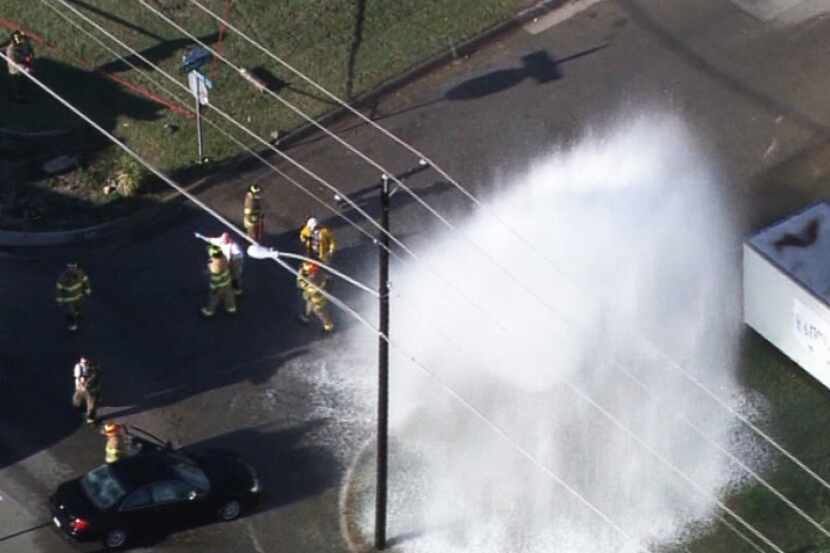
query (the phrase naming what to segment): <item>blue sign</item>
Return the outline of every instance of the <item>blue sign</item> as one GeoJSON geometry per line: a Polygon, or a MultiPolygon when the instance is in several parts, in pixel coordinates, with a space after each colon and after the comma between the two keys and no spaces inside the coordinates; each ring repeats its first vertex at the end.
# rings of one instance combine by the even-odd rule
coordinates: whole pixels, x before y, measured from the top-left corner
{"type": "Polygon", "coordinates": [[[212,57],[211,52],[204,48],[200,47],[194,47],[187,51],[183,56],[181,70],[186,73],[199,69],[211,61],[212,57]]]}

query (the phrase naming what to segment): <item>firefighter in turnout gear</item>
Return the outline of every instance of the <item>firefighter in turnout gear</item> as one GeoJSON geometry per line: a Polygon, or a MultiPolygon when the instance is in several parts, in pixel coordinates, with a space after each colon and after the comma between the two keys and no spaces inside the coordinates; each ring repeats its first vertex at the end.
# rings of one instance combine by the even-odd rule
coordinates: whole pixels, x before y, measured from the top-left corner
{"type": "Polygon", "coordinates": [[[208,306],[201,308],[201,314],[206,317],[213,317],[217,306],[222,300],[226,312],[233,315],[237,311],[235,297],[232,287],[232,278],[228,262],[219,246],[209,245],[208,250],[210,258],[208,265],[210,292],[208,306]]]}
{"type": "Polygon", "coordinates": [[[27,77],[23,73],[30,73],[33,67],[34,51],[30,40],[23,32],[18,30],[13,33],[11,41],[6,48],[5,54],[8,59],[7,64],[11,82],[10,91],[10,99],[15,102],[22,102],[26,100],[27,77]]]}
{"type": "Polygon", "coordinates": [[[264,220],[264,216],[261,197],[261,186],[254,184],[249,187],[244,200],[244,208],[243,219],[244,227],[248,236],[257,242],[261,242],[263,233],[264,220]]]}
{"type": "Polygon", "coordinates": [[[71,331],[77,331],[81,314],[81,305],[84,297],[91,295],[91,289],[89,279],[85,272],[75,263],[69,263],[64,271],[60,276],[56,285],[56,302],[65,309],[66,313],[67,328],[71,331]]]}
{"type": "Polygon", "coordinates": [[[229,233],[226,232],[217,237],[207,237],[198,233],[194,233],[196,237],[214,246],[219,247],[229,264],[231,274],[233,291],[237,295],[242,295],[242,286],[241,288],[244,258],[244,254],[238,243],[231,238],[229,233]]]}
{"type": "Polygon", "coordinates": [[[321,290],[325,288],[327,278],[321,270],[318,264],[306,261],[302,264],[298,273],[297,282],[297,286],[301,291],[305,306],[304,313],[299,316],[300,320],[304,323],[310,322],[310,317],[313,313],[320,320],[323,326],[323,329],[327,334],[333,330],[333,323],[330,316],[325,308],[327,303],[327,298],[322,294],[321,290]]]}
{"type": "Polygon", "coordinates": [[[74,407],[80,407],[83,403],[85,407],[85,419],[87,423],[94,423],[96,419],[96,410],[100,399],[101,389],[101,376],[98,368],[94,365],[85,357],[81,357],[74,367],[73,372],[75,392],[72,399],[74,407]]]}
{"type": "Polygon", "coordinates": [[[137,453],[140,448],[140,444],[134,444],[124,425],[117,423],[106,423],[101,429],[101,433],[106,437],[105,454],[105,463],[114,463],[126,457],[137,453]]]}
{"type": "Polygon", "coordinates": [[[316,218],[310,217],[300,232],[300,239],[304,246],[309,257],[315,257],[325,264],[330,262],[336,248],[336,243],[333,234],[330,229],[319,224],[316,218]]]}

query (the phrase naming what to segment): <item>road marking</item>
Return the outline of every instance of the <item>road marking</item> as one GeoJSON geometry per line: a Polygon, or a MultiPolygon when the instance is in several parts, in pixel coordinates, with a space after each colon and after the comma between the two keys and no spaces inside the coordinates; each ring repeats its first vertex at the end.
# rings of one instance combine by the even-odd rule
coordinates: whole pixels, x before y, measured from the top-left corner
{"type": "Polygon", "coordinates": [[[601,0],[574,0],[540,17],[535,18],[530,22],[523,26],[524,30],[531,34],[538,34],[549,29],[570,18],[599,2],[601,0]]]}

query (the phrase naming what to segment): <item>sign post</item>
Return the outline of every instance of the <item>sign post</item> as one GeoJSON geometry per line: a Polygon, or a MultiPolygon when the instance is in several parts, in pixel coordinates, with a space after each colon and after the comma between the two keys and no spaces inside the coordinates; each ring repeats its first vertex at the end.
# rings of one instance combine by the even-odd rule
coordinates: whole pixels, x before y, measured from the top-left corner
{"type": "Polygon", "coordinates": [[[182,61],[182,71],[187,72],[189,89],[194,97],[196,105],[196,117],[197,137],[198,159],[198,163],[204,163],[207,159],[204,154],[204,145],[201,116],[201,107],[209,104],[208,92],[213,87],[213,83],[203,74],[199,70],[213,58],[211,54],[208,50],[198,47],[189,49],[183,56],[182,61]]]}
{"type": "Polygon", "coordinates": [[[202,163],[206,159],[204,155],[202,126],[201,117],[201,106],[209,104],[208,92],[213,86],[211,81],[196,69],[188,72],[188,79],[189,87],[195,99],[196,113],[197,136],[198,156],[199,162],[202,163]]]}

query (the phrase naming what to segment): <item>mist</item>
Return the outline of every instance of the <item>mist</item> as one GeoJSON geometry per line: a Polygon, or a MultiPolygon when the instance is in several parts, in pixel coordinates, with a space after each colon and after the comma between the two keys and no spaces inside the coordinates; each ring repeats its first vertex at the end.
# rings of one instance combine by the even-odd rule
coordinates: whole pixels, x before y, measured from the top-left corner
{"type": "MultiPolygon", "coordinates": [[[[741,328],[738,247],[741,242],[722,192],[726,185],[696,132],[682,118],[665,112],[622,118],[609,128],[589,130],[570,146],[552,149],[518,174],[500,176],[486,209],[456,223],[457,230],[430,237],[429,247],[417,251],[422,261],[393,264],[390,454],[388,534],[397,552],[621,552],[680,542],[713,522],[718,509],[714,498],[745,478],[708,440],[715,442],[751,465],[759,463],[734,420],[681,375],[685,370],[736,407],[746,404],[734,371],[741,328]],[[609,415],[665,459],[663,463],[609,419],[609,415]],[[666,466],[669,462],[705,491],[698,493],[666,466]],[[690,421],[707,436],[704,440],[689,427],[690,421]]],[[[373,376],[375,339],[354,330],[347,355],[351,363],[365,363],[373,376]]],[[[368,414],[375,406],[370,375],[365,388],[339,391],[368,414]]],[[[374,503],[361,504],[360,525],[369,536],[373,531],[374,503]]]]}

